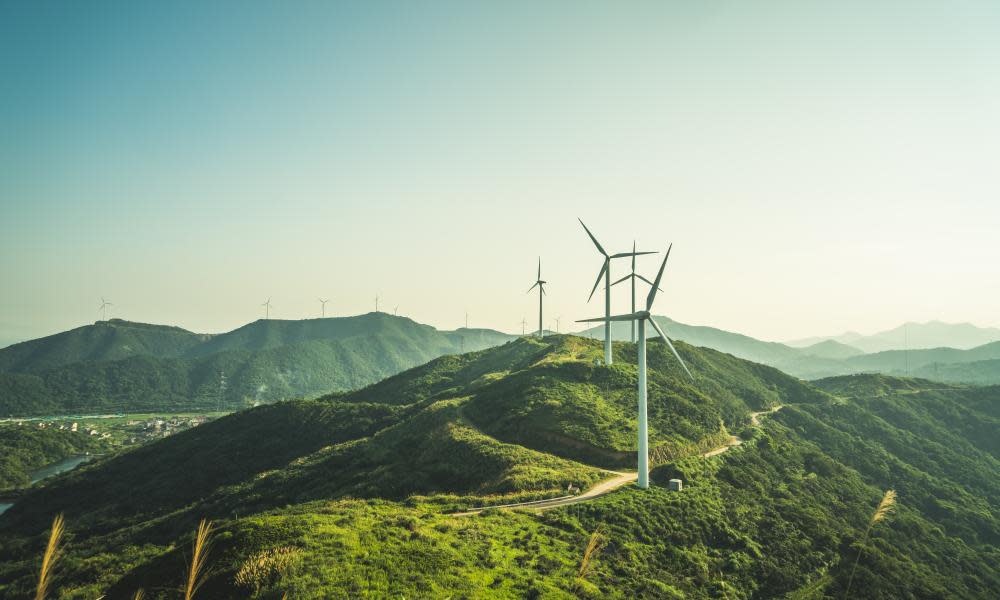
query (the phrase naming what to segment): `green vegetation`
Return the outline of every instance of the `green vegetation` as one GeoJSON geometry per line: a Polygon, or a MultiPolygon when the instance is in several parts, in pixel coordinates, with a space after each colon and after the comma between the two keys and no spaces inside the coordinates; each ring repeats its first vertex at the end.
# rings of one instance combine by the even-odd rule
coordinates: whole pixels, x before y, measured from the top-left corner
{"type": "Polygon", "coordinates": [[[696,375],[695,385],[687,381],[660,342],[649,344],[651,438],[660,449],[650,491],[625,487],[598,499],[542,512],[488,510],[475,517],[449,514],[455,509],[564,494],[568,482],[586,487],[607,476],[597,468],[610,463],[634,466],[634,345],[617,344],[615,366],[596,366],[601,343],[567,335],[517,341],[468,355],[445,356],[366,388],[310,401],[284,402],[240,412],[65,475],[30,493],[0,520],[0,597],[31,595],[52,516],[65,510],[68,536],[53,598],[130,598],[141,587],[149,598],[181,598],[198,522],[210,518],[216,527],[198,598],[496,597],[501,598],[842,598],[849,589],[853,598],[991,598],[1000,586],[1000,463],[995,432],[1000,424],[1000,394],[991,389],[876,376],[837,377],[812,386],[767,367],[681,343],[677,347],[696,375]],[[729,430],[741,435],[744,444],[708,460],[697,453],[729,430]],[[865,534],[886,489],[898,491],[894,513],[865,534]],[[750,425],[749,413],[781,404],[783,408],[750,425]],[[666,481],[677,476],[686,482],[682,493],[667,492],[666,481]]]}
{"type": "Polygon", "coordinates": [[[107,443],[83,432],[75,432],[49,427],[43,429],[32,423],[19,426],[15,424],[0,425],[0,491],[30,485],[31,473],[45,466],[73,456],[93,452],[100,452],[107,449],[107,443]]]}

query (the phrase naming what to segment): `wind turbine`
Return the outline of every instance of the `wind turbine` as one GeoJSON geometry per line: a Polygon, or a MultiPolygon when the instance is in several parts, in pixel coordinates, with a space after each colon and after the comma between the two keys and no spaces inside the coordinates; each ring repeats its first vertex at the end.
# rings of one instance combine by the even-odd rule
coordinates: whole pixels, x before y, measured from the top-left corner
{"type": "Polygon", "coordinates": [[[265,320],[269,319],[269,311],[271,307],[270,300],[272,299],[268,298],[266,302],[261,304],[261,306],[265,307],[265,320]]]}
{"type": "Polygon", "coordinates": [[[647,321],[664,340],[689,377],[694,381],[694,377],[688,369],[670,340],[651,316],[650,312],[670,253],[671,244],[662,263],[656,278],[647,297],[645,310],[634,312],[630,314],[587,319],[579,322],[591,322],[632,321],[638,323],[638,382],[637,386],[638,408],[638,488],[648,489],[648,444],[647,399],[646,346],[645,326],[647,321]]]}
{"type": "MultiPolygon", "coordinates": [[[[638,255],[651,254],[656,252],[644,252],[618,253],[613,255],[609,255],[582,221],[583,220],[578,218],[581,224],[592,241],[598,250],[604,257],[604,262],[596,280],[588,301],[589,302],[600,283],[602,277],[604,278],[605,288],[605,318],[610,319],[611,314],[610,267],[611,259],[632,256],[633,258],[638,255]]],[[[605,359],[605,363],[609,365],[613,363],[612,351],[611,328],[611,324],[610,320],[605,320],[605,339],[604,343],[605,359]]]]}
{"type": "Polygon", "coordinates": [[[398,316],[398,309],[399,305],[396,305],[394,308],[394,316],[398,316]]]}
{"type": "Polygon", "coordinates": [[[107,307],[114,305],[105,299],[106,298],[101,297],[101,304],[98,310],[102,311],[102,320],[108,320],[106,315],[107,311],[107,307]]]}
{"type": "Polygon", "coordinates": [[[524,336],[525,335],[527,322],[525,318],[523,317],[521,322],[522,326],[522,336],[524,336]]]}
{"type": "MultiPolygon", "coordinates": [[[[636,263],[635,257],[636,253],[635,249],[636,245],[634,241],[631,265],[632,270],[630,274],[618,280],[611,284],[613,286],[625,281],[631,279],[631,309],[634,314],[636,311],[636,278],[640,279],[650,285],[653,283],[640,274],[636,273],[635,267],[636,263]]],[[[631,342],[636,343],[636,322],[632,320],[631,327],[631,342]]]]}
{"type": "Polygon", "coordinates": [[[543,296],[545,295],[544,286],[547,282],[541,279],[540,257],[539,256],[538,267],[538,273],[536,282],[529,289],[527,293],[530,293],[537,286],[539,290],[539,321],[538,336],[543,337],[543,296]]]}
{"type": "Polygon", "coordinates": [[[561,316],[555,318],[556,326],[556,332],[558,335],[560,328],[560,326],[561,316]]]}
{"type": "Polygon", "coordinates": [[[329,299],[324,299],[320,298],[318,299],[321,304],[321,310],[322,318],[325,318],[325,306],[328,301],[329,303],[329,299]]]}
{"type": "Polygon", "coordinates": [[[375,299],[375,312],[378,313],[379,311],[379,296],[380,295],[376,294],[375,299]]]}

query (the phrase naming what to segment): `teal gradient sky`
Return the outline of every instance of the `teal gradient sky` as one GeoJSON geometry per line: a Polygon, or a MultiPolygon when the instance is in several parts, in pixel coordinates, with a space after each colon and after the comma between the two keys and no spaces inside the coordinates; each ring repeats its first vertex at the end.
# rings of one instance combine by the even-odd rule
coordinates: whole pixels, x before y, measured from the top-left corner
{"type": "MultiPolygon", "coordinates": [[[[585,303],[600,261],[575,219],[580,215],[609,248],[675,246],[657,313],[774,340],[891,327],[905,320],[939,319],[1000,326],[1000,2],[791,2],[479,3],[283,3],[7,2],[0,9],[0,345],[95,321],[101,295],[115,302],[112,316],[212,332],[262,317],[261,302],[271,296],[276,319],[318,315],[317,296],[331,297],[330,314],[369,312],[378,291],[387,309],[442,328],[460,327],[467,309],[471,325],[518,331],[521,318],[535,319],[535,297],[526,295],[540,254],[549,285],[548,312],[564,322],[600,314],[600,302],[585,303]]],[[[628,303],[624,288],[615,300],[619,309],[628,303]]],[[[650,277],[655,260],[640,265],[650,277]]]]}

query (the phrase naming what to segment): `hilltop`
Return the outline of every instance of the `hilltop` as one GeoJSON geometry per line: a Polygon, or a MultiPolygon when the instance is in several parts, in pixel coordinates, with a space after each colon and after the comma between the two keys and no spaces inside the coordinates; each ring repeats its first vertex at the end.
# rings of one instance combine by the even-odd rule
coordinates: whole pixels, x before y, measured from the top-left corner
{"type": "Polygon", "coordinates": [[[178,327],[131,322],[118,319],[111,319],[37,339],[23,342],[0,349],[0,373],[35,373],[75,363],[119,360],[136,356],[148,356],[164,358],[181,356],[193,348],[210,340],[210,335],[192,333],[178,327]]]}
{"type": "Polygon", "coordinates": [[[139,585],[158,598],[180,581],[184,551],[199,517],[211,517],[221,527],[205,595],[214,598],[312,598],[382,596],[611,597],[840,597],[864,527],[884,488],[900,491],[898,513],[874,532],[855,582],[855,597],[990,597],[1000,580],[997,564],[1000,525],[993,508],[1000,502],[1000,464],[990,435],[1000,424],[998,390],[965,386],[952,390],[924,381],[869,375],[823,381],[820,389],[781,372],[708,349],[676,344],[697,379],[688,381],[661,342],[649,343],[650,423],[654,486],[646,493],[627,486],[592,501],[542,513],[488,511],[477,517],[450,516],[453,510],[564,494],[569,482],[585,488],[611,476],[602,468],[634,469],[634,344],[615,344],[615,365],[597,365],[601,343],[572,336],[526,338],[474,353],[441,357],[360,390],[250,409],[55,478],[0,516],[0,595],[16,597],[28,588],[48,523],[55,512],[64,510],[73,536],[61,582],[65,597],[128,598],[139,585]],[[290,548],[292,565],[261,580],[255,590],[233,582],[240,564],[274,548],[290,548]],[[606,540],[589,576],[577,576],[583,548],[595,530],[606,540]],[[736,432],[744,444],[709,460],[700,456],[736,432]],[[672,476],[685,479],[684,493],[670,493],[663,487],[672,476]],[[783,406],[752,426],[750,412],[783,406]]]}

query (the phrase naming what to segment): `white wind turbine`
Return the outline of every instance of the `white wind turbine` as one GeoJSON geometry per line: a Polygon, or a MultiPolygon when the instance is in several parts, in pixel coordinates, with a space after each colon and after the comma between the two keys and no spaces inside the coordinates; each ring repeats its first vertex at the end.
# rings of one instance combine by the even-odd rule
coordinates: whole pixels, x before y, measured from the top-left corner
{"type": "Polygon", "coordinates": [[[101,304],[99,309],[102,313],[102,320],[107,320],[107,307],[114,305],[109,301],[105,300],[105,298],[101,297],[101,304]]]}
{"type": "Polygon", "coordinates": [[[265,320],[269,319],[269,311],[271,307],[270,300],[272,299],[268,298],[262,305],[265,309],[265,320]]]}
{"type": "Polygon", "coordinates": [[[320,298],[318,299],[321,304],[321,312],[322,318],[325,318],[325,307],[326,305],[329,301],[329,299],[324,299],[320,298]]]}
{"type": "Polygon", "coordinates": [[[630,314],[587,319],[578,322],[590,322],[633,321],[638,323],[638,383],[637,387],[638,407],[638,488],[647,489],[649,485],[647,404],[646,342],[645,327],[647,321],[664,340],[687,374],[694,382],[694,377],[688,369],[670,340],[652,317],[650,312],[670,253],[671,244],[662,263],[656,278],[647,297],[645,310],[634,312],[630,314]]]}
{"type": "Polygon", "coordinates": [[[537,286],[539,290],[539,317],[538,336],[543,337],[543,297],[545,294],[544,285],[548,282],[541,280],[540,256],[539,258],[538,265],[538,273],[536,281],[526,293],[530,293],[537,286]]]}
{"type": "MultiPolygon", "coordinates": [[[[588,301],[589,303],[603,276],[605,287],[605,318],[609,319],[611,315],[610,265],[611,259],[632,256],[633,258],[638,255],[651,254],[656,252],[634,252],[618,253],[613,255],[609,255],[582,221],[579,217],[578,219],[588,235],[598,250],[604,257],[604,262],[596,280],[588,301]]],[[[613,363],[612,350],[611,327],[610,319],[605,322],[605,339],[604,343],[605,359],[605,363],[609,365],[613,363]]]]}
{"type": "MultiPolygon", "coordinates": [[[[636,279],[640,279],[650,285],[653,283],[635,271],[636,263],[635,257],[636,255],[635,249],[636,245],[634,241],[631,265],[632,270],[630,274],[610,284],[613,286],[631,279],[631,309],[633,313],[636,312],[636,279]]],[[[632,320],[631,327],[631,342],[636,343],[636,322],[632,320]]],[[[659,291],[663,291],[661,288],[659,291]]]]}

